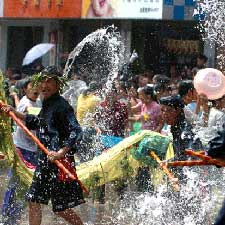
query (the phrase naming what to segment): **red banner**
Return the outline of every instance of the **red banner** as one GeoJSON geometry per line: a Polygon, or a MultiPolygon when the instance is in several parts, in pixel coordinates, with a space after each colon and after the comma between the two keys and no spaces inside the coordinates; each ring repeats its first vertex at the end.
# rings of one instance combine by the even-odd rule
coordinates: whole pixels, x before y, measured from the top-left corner
{"type": "Polygon", "coordinates": [[[13,18],[15,17],[20,18],[80,18],[81,16],[81,8],[82,0],[4,0],[4,17],[13,18]]]}

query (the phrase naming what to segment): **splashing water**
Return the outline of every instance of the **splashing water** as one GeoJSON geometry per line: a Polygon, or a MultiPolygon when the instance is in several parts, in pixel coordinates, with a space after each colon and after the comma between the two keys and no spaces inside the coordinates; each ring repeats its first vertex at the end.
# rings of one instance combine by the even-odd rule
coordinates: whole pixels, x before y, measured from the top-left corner
{"type": "MultiPolygon", "coordinates": [[[[103,220],[98,224],[123,225],[182,225],[211,225],[214,220],[223,199],[223,193],[225,189],[225,184],[223,176],[225,171],[212,167],[202,168],[196,167],[191,169],[184,168],[184,172],[187,177],[187,183],[181,186],[181,192],[178,194],[165,185],[159,187],[155,193],[142,192],[143,193],[130,190],[126,192],[123,199],[121,200],[116,199],[114,203],[112,203],[112,199],[110,199],[108,215],[111,218],[107,222],[103,220]]],[[[88,223],[89,225],[95,223],[88,223]]]]}
{"type": "Polygon", "coordinates": [[[82,40],[74,49],[70,54],[67,61],[64,71],[64,76],[68,77],[70,71],[74,66],[77,73],[89,80],[102,81],[108,78],[112,78],[118,72],[119,68],[123,61],[123,57],[124,47],[121,38],[120,33],[115,30],[117,29],[113,26],[111,26],[106,28],[100,29],[92,33],[82,40]]]}
{"type": "MultiPolygon", "coordinates": [[[[225,170],[213,167],[197,167],[193,168],[182,168],[187,179],[186,183],[182,185],[180,193],[176,193],[169,185],[163,185],[157,188],[157,191],[153,193],[133,191],[133,186],[126,192],[122,200],[117,198],[114,203],[110,197],[105,206],[109,205],[108,218],[107,222],[102,221],[98,224],[134,225],[209,225],[213,222],[219,208],[223,199],[223,194],[225,190],[225,170]]],[[[114,32],[107,32],[107,29],[100,29],[89,35],[80,43],[76,47],[70,54],[65,67],[64,74],[66,78],[75,63],[80,74],[93,80],[103,80],[107,83],[106,87],[110,90],[113,78],[115,78],[121,64],[122,54],[124,48],[119,33],[114,32]],[[93,50],[94,55],[87,56],[93,50]],[[95,49],[97,46],[98,50],[95,49]]],[[[224,42],[225,38],[224,20],[225,12],[225,2],[217,0],[206,0],[204,1],[198,1],[199,5],[197,9],[204,11],[207,15],[207,20],[202,22],[201,28],[205,31],[205,39],[209,39],[215,41],[221,46],[225,46],[224,42]],[[220,23],[216,22],[215,17],[220,23]]],[[[93,155],[97,146],[93,146],[93,155]]],[[[87,224],[95,224],[91,222],[87,224]]]]}
{"type": "MultiPolygon", "coordinates": [[[[225,41],[224,43],[225,37],[225,1],[223,0],[196,0],[197,4],[197,6],[194,12],[194,16],[196,15],[204,15],[204,19],[200,18],[200,16],[199,17],[200,21],[199,26],[199,30],[201,31],[204,40],[210,40],[210,43],[216,43],[217,47],[224,49],[225,45],[225,41]]],[[[225,63],[225,56],[223,53],[219,53],[217,57],[219,64],[220,69],[224,69],[225,63]]]]}
{"type": "MultiPolygon", "coordinates": [[[[113,81],[118,75],[119,68],[123,65],[124,57],[124,45],[121,39],[121,35],[113,25],[106,28],[101,28],[90,34],[81,41],[74,49],[70,54],[67,60],[66,65],[64,69],[64,77],[69,78],[71,73],[74,72],[78,75],[84,80],[88,82],[94,81],[99,82],[103,86],[104,84],[104,92],[109,91],[112,87],[113,81]]],[[[76,107],[76,100],[81,93],[82,89],[80,92],[79,90],[75,91],[73,86],[69,84],[69,90],[64,93],[64,97],[68,100],[73,107],[76,107]]],[[[74,82],[77,83],[77,81],[74,82]]]]}

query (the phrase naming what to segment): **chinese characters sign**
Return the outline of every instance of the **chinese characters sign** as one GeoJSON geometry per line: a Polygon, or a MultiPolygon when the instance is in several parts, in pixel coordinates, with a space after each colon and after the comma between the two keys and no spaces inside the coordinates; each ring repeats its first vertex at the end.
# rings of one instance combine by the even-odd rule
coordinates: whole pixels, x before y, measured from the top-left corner
{"type": "MultiPolygon", "coordinates": [[[[81,16],[81,6],[82,0],[48,0],[4,0],[4,15],[6,17],[14,17],[21,18],[19,17],[28,18],[80,18],[81,16]]],[[[3,1],[3,0],[0,0],[0,2],[3,1]]]]}
{"type": "Polygon", "coordinates": [[[155,19],[162,19],[163,4],[163,0],[109,0],[83,0],[82,9],[82,17],[91,18],[99,18],[97,17],[106,18],[137,18],[142,19],[140,18],[155,19]]]}

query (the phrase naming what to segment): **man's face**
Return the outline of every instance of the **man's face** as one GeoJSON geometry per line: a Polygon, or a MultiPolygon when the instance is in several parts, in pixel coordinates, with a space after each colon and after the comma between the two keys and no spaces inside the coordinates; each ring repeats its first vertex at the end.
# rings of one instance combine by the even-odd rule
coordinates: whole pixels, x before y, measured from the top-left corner
{"type": "Polygon", "coordinates": [[[192,101],[196,101],[197,99],[197,94],[195,90],[189,90],[187,94],[185,96],[184,95],[182,99],[183,101],[186,105],[192,102],[192,101]]]}
{"type": "Polygon", "coordinates": [[[138,79],[138,83],[139,87],[143,87],[147,85],[149,82],[148,78],[141,75],[140,75],[138,79]]]}
{"type": "Polygon", "coordinates": [[[96,15],[97,14],[99,16],[103,16],[107,14],[108,9],[109,5],[109,0],[92,0],[92,3],[93,9],[96,15]]]}
{"type": "Polygon", "coordinates": [[[197,66],[203,66],[205,64],[205,60],[200,58],[197,58],[197,66]]]}
{"type": "Polygon", "coordinates": [[[44,99],[47,99],[58,92],[59,90],[59,86],[57,82],[54,78],[48,78],[44,80],[41,83],[40,87],[41,93],[44,99]]]}
{"type": "Polygon", "coordinates": [[[164,105],[161,105],[161,109],[163,120],[169,125],[174,125],[176,121],[178,115],[180,111],[179,109],[176,109],[172,107],[164,105]]]}

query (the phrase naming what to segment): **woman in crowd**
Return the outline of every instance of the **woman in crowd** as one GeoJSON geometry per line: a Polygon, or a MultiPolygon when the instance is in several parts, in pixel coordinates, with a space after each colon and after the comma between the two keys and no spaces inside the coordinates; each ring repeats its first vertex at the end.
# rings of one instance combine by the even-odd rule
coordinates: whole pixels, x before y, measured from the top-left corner
{"type": "Polygon", "coordinates": [[[155,100],[154,89],[153,85],[148,85],[146,86],[138,89],[138,94],[140,101],[136,106],[132,107],[132,110],[140,110],[140,114],[138,115],[134,115],[134,117],[130,118],[130,120],[134,119],[133,120],[141,122],[142,126],[142,129],[156,131],[156,132],[160,132],[162,127],[160,124],[161,118],[161,113],[160,106],[155,100]]]}

